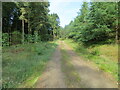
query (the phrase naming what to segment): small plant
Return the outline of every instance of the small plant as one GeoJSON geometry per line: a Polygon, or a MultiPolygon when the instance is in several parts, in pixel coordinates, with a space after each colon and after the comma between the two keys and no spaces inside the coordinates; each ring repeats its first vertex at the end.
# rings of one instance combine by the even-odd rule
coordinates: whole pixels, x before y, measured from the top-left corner
{"type": "Polygon", "coordinates": [[[28,35],[26,35],[26,42],[33,43],[34,42],[34,38],[35,36],[30,34],[28,35]]]}
{"type": "Polygon", "coordinates": [[[9,46],[9,37],[8,33],[3,33],[2,36],[2,46],[9,46]]]}
{"type": "Polygon", "coordinates": [[[93,49],[91,52],[92,55],[96,55],[99,56],[100,54],[99,50],[97,49],[93,49]]]}

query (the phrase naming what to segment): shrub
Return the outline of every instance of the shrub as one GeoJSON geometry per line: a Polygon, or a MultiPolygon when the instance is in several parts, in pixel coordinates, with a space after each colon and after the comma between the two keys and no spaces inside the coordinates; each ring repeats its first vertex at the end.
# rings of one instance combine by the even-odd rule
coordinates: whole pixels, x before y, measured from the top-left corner
{"type": "Polygon", "coordinates": [[[25,35],[25,39],[26,37],[25,42],[33,43],[34,41],[34,37],[36,36],[29,34],[27,35],[25,35]]]}
{"type": "Polygon", "coordinates": [[[9,34],[7,33],[2,33],[2,46],[9,46],[9,34]]]}
{"type": "Polygon", "coordinates": [[[22,37],[20,32],[16,31],[12,32],[12,34],[11,41],[12,45],[20,44],[21,42],[22,37]]]}

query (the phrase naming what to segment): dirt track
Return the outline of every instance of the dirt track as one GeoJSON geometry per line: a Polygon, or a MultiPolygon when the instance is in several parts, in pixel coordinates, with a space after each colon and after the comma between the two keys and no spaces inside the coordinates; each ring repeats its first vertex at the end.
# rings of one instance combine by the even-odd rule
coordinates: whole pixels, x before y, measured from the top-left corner
{"type": "MultiPolygon", "coordinates": [[[[41,77],[40,75],[40,77],[35,85],[35,88],[66,88],[70,87],[66,84],[64,73],[66,72],[63,73],[61,69],[61,60],[62,56],[61,53],[61,49],[64,48],[64,49],[68,55],[69,55],[71,59],[70,61],[73,65],[79,75],[80,79],[81,77],[80,84],[77,85],[82,85],[77,87],[88,88],[117,88],[117,85],[107,78],[103,73],[104,72],[99,71],[98,68],[97,68],[85,61],[80,58],[66,43],[65,45],[65,42],[60,41],[58,47],[54,53],[52,58],[51,59],[48,63],[46,69],[42,75],[41,77]]],[[[76,83],[75,81],[72,82],[76,83]]]]}
{"type": "Polygon", "coordinates": [[[60,62],[61,58],[61,54],[59,46],[58,47],[54,53],[52,58],[49,63],[48,63],[45,71],[42,76],[41,76],[36,84],[36,88],[66,88],[64,81],[64,77],[62,76],[64,76],[61,70],[61,60],[60,62]]]}

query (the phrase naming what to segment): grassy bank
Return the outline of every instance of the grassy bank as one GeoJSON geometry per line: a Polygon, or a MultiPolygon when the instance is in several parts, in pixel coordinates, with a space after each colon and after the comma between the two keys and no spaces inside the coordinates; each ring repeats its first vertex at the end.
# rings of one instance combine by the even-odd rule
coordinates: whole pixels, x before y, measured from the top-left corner
{"type": "Polygon", "coordinates": [[[83,60],[88,60],[93,62],[102,70],[109,73],[117,80],[118,80],[118,49],[117,45],[111,45],[113,44],[105,45],[94,45],[94,48],[93,46],[89,47],[86,47],[81,44],[79,44],[75,42],[72,40],[64,40],[65,42],[71,46],[74,50],[75,51],[81,56],[85,59],[83,60]]]}
{"type": "Polygon", "coordinates": [[[48,60],[49,60],[57,45],[55,43],[49,42],[42,42],[40,43],[35,43],[20,45],[14,46],[3,48],[3,50],[2,57],[3,55],[2,62],[2,66],[3,70],[2,73],[3,83],[3,87],[6,88],[27,87],[32,87],[36,81],[37,79],[41,74],[44,69],[45,66],[48,60]]]}

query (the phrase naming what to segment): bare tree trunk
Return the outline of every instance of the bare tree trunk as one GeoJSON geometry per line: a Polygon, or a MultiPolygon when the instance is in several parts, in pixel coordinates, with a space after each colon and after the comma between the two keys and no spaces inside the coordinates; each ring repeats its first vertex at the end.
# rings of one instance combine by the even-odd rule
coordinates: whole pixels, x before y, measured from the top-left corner
{"type": "Polygon", "coordinates": [[[118,29],[116,25],[116,38],[115,36],[116,40],[116,43],[118,43],[118,29]]]}
{"type": "MultiPolygon", "coordinates": [[[[30,11],[28,8],[28,34],[30,34],[30,11]]],[[[29,4],[28,7],[29,8],[29,4]]]]}
{"type": "Polygon", "coordinates": [[[11,46],[11,29],[10,27],[8,31],[9,37],[9,46],[11,46]]]}
{"type": "Polygon", "coordinates": [[[55,29],[53,29],[53,35],[54,41],[56,37],[55,33],[55,29]]]}
{"type": "Polygon", "coordinates": [[[28,34],[31,34],[30,22],[30,16],[28,12],[28,34]]]}
{"type": "Polygon", "coordinates": [[[22,20],[22,42],[24,45],[24,20],[22,20]]]}
{"type": "Polygon", "coordinates": [[[30,22],[28,18],[28,34],[31,34],[30,22]]]}
{"type": "MultiPolygon", "coordinates": [[[[116,16],[116,20],[118,23],[117,23],[115,28],[116,30],[116,35],[115,38],[117,44],[119,39],[118,35],[119,37],[118,33],[119,35],[118,30],[118,25],[119,22],[118,17],[118,13],[116,16]]],[[[118,2],[116,2],[116,8],[117,14],[119,10],[118,9],[119,5],[118,7],[118,2]]]]}
{"type": "Polygon", "coordinates": [[[30,34],[30,30],[29,19],[28,20],[28,34],[30,34]]]}

